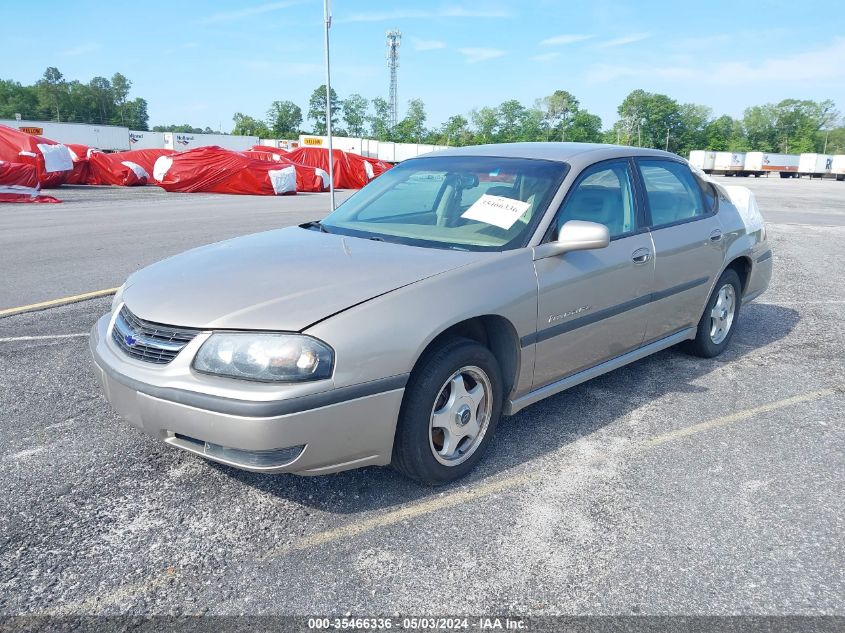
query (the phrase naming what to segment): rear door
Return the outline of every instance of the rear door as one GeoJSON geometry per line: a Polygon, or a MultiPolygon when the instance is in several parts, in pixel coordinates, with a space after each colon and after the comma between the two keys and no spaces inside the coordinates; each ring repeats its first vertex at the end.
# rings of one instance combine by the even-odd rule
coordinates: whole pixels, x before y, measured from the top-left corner
{"type": "Polygon", "coordinates": [[[539,288],[534,387],[539,387],[632,350],[641,344],[646,330],[647,304],[653,281],[653,244],[638,209],[632,161],[625,159],[597,163],[585,169],[570,190],[546,239],[555,239],[560,228],[567,220],[585,220],[606,224],[612,240],[607,248],[573,252],[537,260],[535,264],[539,288]]]}
{"type": "Polygon", "coordinates": [[[718,199],[711,184],[697,180],[686,164],[668,159],[637,158],[636,162],[655,251],[654,289],[648,319],[645,342],[651,342],[697,324],[716,276],[720,273],[724,260],[724,247],[723,230],[716,212],[718,199]]]}

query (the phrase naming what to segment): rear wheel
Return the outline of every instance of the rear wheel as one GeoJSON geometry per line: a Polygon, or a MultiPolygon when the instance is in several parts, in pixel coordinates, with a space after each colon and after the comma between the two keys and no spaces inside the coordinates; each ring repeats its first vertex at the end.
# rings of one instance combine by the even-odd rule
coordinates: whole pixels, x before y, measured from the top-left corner
{"type": "Polygon", "coordinates": [[[501,413],[502,397],[502,380],[497,361],[489,349],[469,339],[456,338],[448,341],[440,348],[422,358],[412,374],[407,386],[399,417],[393,451],[393,465],[399,472],[422,483],[436,485],[447,483],[466,475],[480,460],[489,443],[501,413]]]}
{"type": "Polygon", "coordinates": [[[697,327],[696,338],[685,343],[683,347],[688,353],[701,357],[710,358],[717,356],[723,352],[733,335],[738,318],[741,301],[741,283],[738,275],[734,269],[728,269],[722,275],[716,285],[697,327]]]}

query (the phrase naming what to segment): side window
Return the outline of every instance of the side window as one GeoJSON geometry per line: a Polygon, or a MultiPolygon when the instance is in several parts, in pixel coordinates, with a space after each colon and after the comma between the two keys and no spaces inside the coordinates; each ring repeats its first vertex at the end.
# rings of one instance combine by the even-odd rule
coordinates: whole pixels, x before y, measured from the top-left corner
{"type": "Polygon", "coordinates": [[[652,225],[656,227],[704,215],[705,211],[701,193],[688,167],[682,164],[669,161],[653,160],[639,160],[638,164],[643,179],[651,215],[652,225]]]}
{"type": "Polygon", "coordinates": [[[584,220],[607,225],[611,238],[631,232],[635,229],[635,210],[633,190],[627,162],[616,162],[597,165],[585,170],[580,181],[569,194],[558,215],[556,223],[557,235],[565,222],[572,220],[584,220]]]}

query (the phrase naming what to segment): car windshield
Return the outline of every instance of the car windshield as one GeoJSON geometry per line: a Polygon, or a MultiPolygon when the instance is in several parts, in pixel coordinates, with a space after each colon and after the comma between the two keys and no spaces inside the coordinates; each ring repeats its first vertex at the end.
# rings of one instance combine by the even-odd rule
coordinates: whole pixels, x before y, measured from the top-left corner
{"type": "Polygon", "coordinates": [[[544,160],[474,156],[440,156],[409,160],[387,171],[346,201],[320,223],[328,232],[421,246],[467,250],[503,250],[521,247],[525,245],[558,188],[568,168],[565,163],[544,160]]]}

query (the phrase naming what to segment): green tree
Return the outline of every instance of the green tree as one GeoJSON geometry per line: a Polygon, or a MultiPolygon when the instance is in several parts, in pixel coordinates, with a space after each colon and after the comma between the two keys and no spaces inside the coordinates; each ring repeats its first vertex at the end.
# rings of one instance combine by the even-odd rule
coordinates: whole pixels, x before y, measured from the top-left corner
{"type": "Polygon", "coordinates": [[[700,149],[706,146],[706,128],[712,117],[712,110],[705,105],[689,104],[680,104],[679,111],[680,121],[674,137],[669,138],[669,149],[683,156],[687,156],[691,150],[700,149]]]}
{"type": "Polygon", "coordinates": [[[826,132],[822,144],[822,151],[826,153],[835,154],[845,154],[845,125],[824,131],[826,132]]]}
{"type": "Polygon", "coordinates": [[[55,111],[56,117],[56,121],[61,121],[61,111],[66,92],[66,83],[62,74],[56,67],[48,67],[45,71],[42,78],[37,84],[39,100],[46,106],[55,111]]]}
{"type": "Polygon", "coordinates": [[[621,132],[621,141],[625,144],[664,149],[668,135],[670,142],[672,138],[679,138],[682,127],[681,111],[678,103],[666,95],[651,93],[639,89],[631,92],[619,106],[618,111],[622,123],[621,132]]]}
{"type": "Polygon", "coordinates": [[[470,137],[467,119],[461,115],[455,115],[450,117],[440,128],[438,142],[442,144],[449,145],[459,146],[467,144],[470,137]]]}
{"type": "Polygon", "coordinates": [[[471,120],[475,130],[475,135],[478,142],[483,143],[490,143],[495,140],[495,136],[499,127],[499,113],[497,109],[490,107],[482,107],[471,112],[471,120]]]}
{"type": "Polygon", "coordinates": [[[396,139],[400,142],[421,142],[422,138],[426,133],[425,122],[427,118],[423,101],[420,99],[411,99],[408,103],[408,110],[406,116],[398,123],[394,134],[396,139]]]}
{"type": "Polygon", "coordinates": [[[274,101],[267,113],[267,118],[271,133],[276,138],[280,138],[284,139],[298,136],[300,127],[302,123],[302,112],[300,107],[293,102],[285,100],[286,101],[274,101]]]}
{"type": "Polygon", "coordinates": [[[533,142],[547,140],[549,132],[544,112],[540,108],[533,107],[531,108],[526,108],[522,116],[518,140],[533,142]]]}
{"type": "MultiPolygon", "coordinates": [[[[309,100],[308,118],[314,121],[314,132],[319,135],[325,135],[327,131],[326,112],[326,86],[323,84],[314,90],[309,100]]],[[[331,90],[331,109],[332,113],[331,122],[334,131],[336,131],[337,118],[340,112],[341,103],[333,87],[331,90]]]]}
{"type": "Polygon", "coordinates": [[[125,76],[118,72],[113,75],[111,81],[111,88],[113,101],[116,107],[121,125],[125,125],[127,118],[127,109],[128,97],[132,83],[125,76]]]}
{"type": "Polygon", "coordinates": [[[39,104],[38,95],[35,89],[30,86],[24,86],[17,82],[10,80],[0,80],[0,117],[5,118],[13,118],[15,114],[19,114],[26,119],[38,118],[39,114],[39,104]]]}
{"type": "Polygon", "coordinates": [[[724,115],[707,123],[704,130],[704,141],[701,147],[695,149],[707,149],[717,151],[730,151],[732,141],[736,127],[741,126],[741,122],[734,120],[730,115],[724,115]]]}
{"type": "Polygon", "coordinates": [[[231,133],[235,135],[255,136],[267,138],[271,133],[265,122],[241,113],[236,113],[233,115],[234,127],[231,133]]]}
{"type": "Polygon", "coordinates": [[[518,101],[514,99],[503,102],[498,108],[498,130],[496,136],[497,142],[514,142],[521,139],[522,132],[522,128],[526,112],[524,106],[518,101]]]}
{"type": "Polygon", "coordinates": [[[347,132],[354,137],[362,137],[367,119],[368,100],[359,94],[353,93],[343,101],[342,109],[343,113],[343,119],[347,127],[347,132]]]}
{"type": "Polygon", "coordinates": [[[549,140],[558,140],[563,141],[568,140],[565,136],[565,131],[568,121],[577,111],[579,107],[579,102],[577,98],[566,90],[556,90],[553,94],[542,99],[541,102],[549,128],[550,134],[549,140]]]}
{"type": "Polygon", "coordinates": [[[574,114],[565,129],[566,137],[569,141],[577,142],[600,143],[604,140],[602,129],[602,122],[600,116],[589,113],[586,109],[579,109],[574,114]]]}
{"type": "Polygon", "coordinates": [[[192,133],[201,133],[201,129],[195,128],[188,124],[183,124],[179,125],[173,124],[168,125],[159,125],[153,126],[152,131],[157,132],[169,132],[192,133]]]}
{"type": "Polygon", "coordinates": [[[392,132],[390,129],[390,105],[386,100],[380,97],[377,97],[372,100],[372,114],[369,114],[367,118],[370,126],[370,133],[373,138],[380,141],[388,141],[392,140],[392,132]]]}
{"type": "Polygon", "coordinates": [[[148,130],[149,119],[147,109],[147,101],[139,97],[131,101],[127,102],[125,107],[126,111],[126,124],[131,129],[140,131],[144,131],[148,130]]]}
{"type": "Polygon", "coordinates": [[[98,122],[102,124],[106,124],[110,122],[112,113],[114,109],[114,97],[111,84],[109,80],[103,77],[97,76],[92,79],[88,85],[95,103],[96,107],[98,122]]]}

